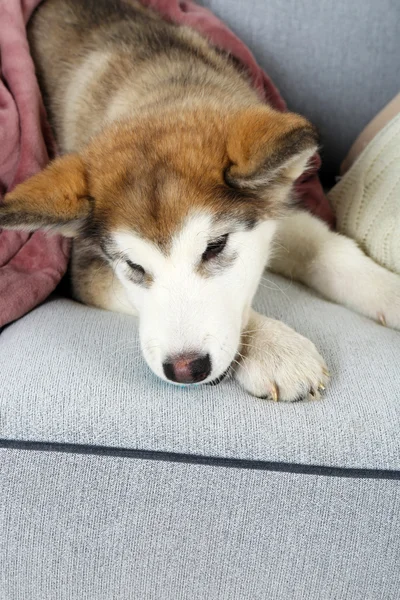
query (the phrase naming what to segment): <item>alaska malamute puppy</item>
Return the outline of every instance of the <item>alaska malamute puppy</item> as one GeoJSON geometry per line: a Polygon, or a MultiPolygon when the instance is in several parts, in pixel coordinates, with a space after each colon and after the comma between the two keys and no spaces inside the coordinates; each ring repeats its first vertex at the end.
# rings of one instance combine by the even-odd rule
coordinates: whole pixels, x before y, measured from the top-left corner
{"type": "Polygon", "coordinates": [[[0,211],[0,227],[55,230],[74,237],[72,272],[75,297],[85,303],[108,309],[139,315],[141,346],[148,365],[162,378],[181,383],[218,382],[231,367],[237,379],[251,395],[289,401],[318,396],[328,380],[327,366],[312,343],[280,322],[258,314],[250,306],[265,266],[304,282],[327,297],[395,327],[400,327],[400,279],[369,260],[350,240],[329,231],[325,224],[307,213],[291,208],[291,188],[317,149],[317,135],[311,123],[295,113],[280,113],[261,103],[244,72],[229,56],[216,50],[192,30],[165,22],[156,14],[132,0],[47,0],[38,7],[29,27],[31,47],[48,112],[60,149],[65,155],[8,194],[0,211]]]}

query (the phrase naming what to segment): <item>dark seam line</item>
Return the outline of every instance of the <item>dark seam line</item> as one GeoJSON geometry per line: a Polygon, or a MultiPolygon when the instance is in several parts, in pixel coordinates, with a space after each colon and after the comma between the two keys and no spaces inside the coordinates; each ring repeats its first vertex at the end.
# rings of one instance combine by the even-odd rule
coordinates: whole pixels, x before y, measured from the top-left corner
{"type": "Polygon", "coordinates": [[[400,480],[400,471],[364,468],[351,468],[323,466],[256,460],[206,456],[159,451],[109,447],[64,443],[6,440],[0,439],[0,448],[54,452],[60,452],[76,454],[105,456],[190,464],[208,466],[279,472],[287,473],[349,478],[400,480]]]}

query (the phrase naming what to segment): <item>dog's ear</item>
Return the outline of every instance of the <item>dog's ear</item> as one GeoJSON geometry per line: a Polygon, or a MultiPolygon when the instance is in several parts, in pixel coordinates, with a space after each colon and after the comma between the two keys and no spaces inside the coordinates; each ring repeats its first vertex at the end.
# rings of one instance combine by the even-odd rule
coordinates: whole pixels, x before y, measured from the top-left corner
{"type": "Polygon", "coordinates": [[[305,118],[293,113],[280,113],[266,106],[260,106],[241,110],[236,116],[231,125],[228,136],[227,149],[230,163],[225,172],[225,180],[227,184],[237,189],[250,190],[261,193],[275,183],[292,184],[306,169],[310,159],[318,149],[318,137],[315,129],[305,118]]]}
{"type": "Polygon", "coordinates": [[[15,187],[13,191],[5,195],[4,203],[0,205],[0,228],[33,231],[39,229],[53,230],[70,237],[75,236],[91,211],[91,199],[88,192],[86,170],[82,158],[76,154],[71,154],[53,161],[42,171],[15,187]]]}

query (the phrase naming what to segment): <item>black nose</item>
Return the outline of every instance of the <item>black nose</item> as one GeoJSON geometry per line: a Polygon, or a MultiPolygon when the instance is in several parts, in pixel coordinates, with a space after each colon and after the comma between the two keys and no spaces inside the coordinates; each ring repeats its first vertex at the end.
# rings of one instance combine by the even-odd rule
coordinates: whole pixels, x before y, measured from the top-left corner
{"type": "Polygon", "coordinates": [[[190,354],[186,355],[182,355],[171,358],[164,362],[163,365],[164,374],[169,380],[180,383],[193,383],[202,381],[208,377],[211,372],[211,360],[209,354],[203,356],[194,354],[190,354]]]}

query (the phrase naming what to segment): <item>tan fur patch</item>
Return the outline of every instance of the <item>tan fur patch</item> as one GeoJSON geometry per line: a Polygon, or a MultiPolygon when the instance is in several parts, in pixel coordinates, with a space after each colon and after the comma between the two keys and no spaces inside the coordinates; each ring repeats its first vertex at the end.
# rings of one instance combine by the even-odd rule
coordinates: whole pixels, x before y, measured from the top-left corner
{"type": "Polygon", "coordinates": [[[256,150],[256,160],[248,150],[248,145],[255,145],[258,138],[254,128],[260,127],[260,111],[249,109],[238,115],[210,109],[182,111],[172,109],[167,113],[113,126],[89,145],[83,155],[89,170],[90,193],[95,199],[95,213],[97,218],[106,224],[106,229],[130,228],[150,240],[165,246],[191,210],[206,211],[218,218],[227,215],[246,221],[277,217],[285,208],[285,200],[279,190],[271,186],[268,194],[254,193],[251,186],[236,190],[225,183],[225,172],[235,160],[244,174],[247,170],[251,176],[256,161],[268,163],[269,159],[279,162],[280,141],[294,131],[297,135],[302,125],[307,134],[308,123],[296,115],[278,113],[264,108],[264,135],[256,150]],[[235,127],[237,117],[242,120],[241,127],[235,127]],[[272,126],[268,136],[268,124],[272,126]],[[229,154],[233,146],[233,157],[229,154]]]}
{"type": "Polygon", "coordinates": [[[123,228],[132,230],[165,248],[190,211],[206,211],[218,219],[229,216],[247,223],[278,216],[286,209],[287,194],[281,194],[285,186],[281,173],[278,184],[274,181],[268,185],[253,184],[260,175],[268,180],[269,173],[302,147],[310,146],[308,122],[296,115],[278,113],[266,107],[256,107],[233,112],[209,108],[181,111],[177,108],[162,111],[160,115],[155,114],[108,127],[89,144],[81,155],[70,155],[57,160],[41,173],[19,186],[7,198],[7,204],[22,215],[42,215],[42,224],[81,218],[89,209],[87,197],[93,198],[92,212],[95,223],[105,232],[123,228]],[[236,189],[226,183],[227,170],[235,185],[236,189]],[[290,136],[295,136],[295,142],[290,145],[290,136]],[[284,144],[289,137],[289,148],[284,144]]]}
{"type": "Polygon", "coordinates": [[[6,197],[6,208],[0,210],[0,225],[52,227],[57,221],[71,224],[71,233],[79,233],[87,245],[80,261],[76,261],[75,278],[83,278],[85,271],[92,273],[85,283],[85,300],[96,294],[95,275],[106,277],[104,271],[112,268],[105,263],[99,271],[91,268],[102,255],[100,240],[116,229],[130,229],[166,249],[190,211],[206,211],[218,220],[230,217],[250,226],[259,220],[279,217],[287,210],[292,182],[316,148],[315,131],[304,118],[290,113],[279,113],[262,104],[251,84],[248,73],[226,54],[217,50],[193,30],[166,22],[160,15],[131,0],[46,0],[39,5],[29,24],[29,41],[50,119],[61,151],[80,152],[60,160],[6,197]]]}
{"type": "Polygon", "coordinates": [[[4,203],[0,208],[0,226],[13,228],[20,227],[30,229],[47,228],[59,225],[67,225],[72,221],[87,218],[91,208],[91,199],[88,195],[86,169],[82,158],[77,155],[68,155],[54,161],[45,169],[33,177],[15,187],[13,191],[5,196],[4,203]]]}

